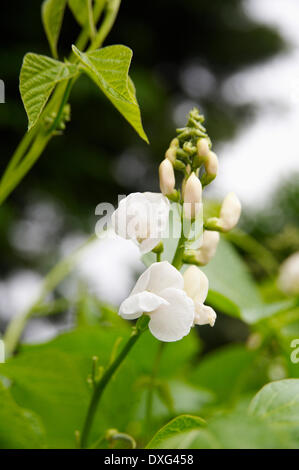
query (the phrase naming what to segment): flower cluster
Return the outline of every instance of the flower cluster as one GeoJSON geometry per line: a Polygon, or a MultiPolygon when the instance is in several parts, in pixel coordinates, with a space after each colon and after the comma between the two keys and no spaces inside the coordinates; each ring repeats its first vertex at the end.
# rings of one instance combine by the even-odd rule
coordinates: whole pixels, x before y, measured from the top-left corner
{"type": "Polygon", "coordinates": [[[157,262],[153,263],[140,277],[128,298],[122,302],[118,314],[125,319],[134,320],[145,314],[149,316],[149,328],[152,334],[161,341],[176,341],[186,336],[194,325],[214,325],[217,316],[212,308],[204,304],[208,293],[209,284],[208,279],[199,267],[207,264],[215,254],[220,237],[219,232],[227,232],[237,225],[241,212],[241,205],[235,193],[229,193],[223,201],[218,213],[212,217],[206,217],[202,197],[203,189],[216,178],[218,170],[218,157],[211,149],[211,142],[203,125],[204,117],[194,108],[189,114],[186,127],[177,130],[177,137],[172,140],[159,167],[159,176],[161,193],[133,193],[121,201],[117,209],[112,216],[112,225],[117,235],[132,240],[139,245],[142,254],[152,251],[157,254],[157,262]],[[170,201],[178,206],[181,216],[181,233],[172,262],[160,260],[169,217],[170,201]],[[184,230],[186,220],[190,225],[196,222],[202,228],[196,235],[198,245],[195,249],[190,246],[190,240],[184,230]],[[175,171],[182,173],[182,182],[180,190],[176,186],[175,171]],[[190,265],[182,275],[180,271],[185,265],[190,265]]]}

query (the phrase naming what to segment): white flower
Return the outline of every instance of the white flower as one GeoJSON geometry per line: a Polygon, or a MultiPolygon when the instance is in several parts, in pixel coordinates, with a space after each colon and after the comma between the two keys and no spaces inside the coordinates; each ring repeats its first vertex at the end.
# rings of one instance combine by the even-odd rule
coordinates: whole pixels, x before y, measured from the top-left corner
{"type": "Polygon", "coordinates": [[[130,320],[137,319],[144,313],[150,315],[149,327],[150,331],[157,339],[167,342],[176,341],[181,339],[188,334],[194,323],[194,303],[188,296],[184,290],[184,279],[180,272],[176,269],[168,262],[164,262],[154,263],[141,275],[130,295],[121,305],[119,310],[119,314],[122,318],[130,320]]]}
{"type": "Polygon", "coordinates": [[[202,325],[209,324],[213,327],[216,319],[216,312],[210,307],[203,304],[207,296],[208,292],[209,284],[207,276],[197,267],[193,265],[186,270],[184,274],[184,288],[187,294],[194,302],[195,310],[194,325],[202,325]]]}
{"type": "Polygon", "coordinates": [[[116,234],[123,238],[132,240],[139,245],[140,250],[142,254],[149,252],[159,243],[168,225],[169,209],[169,201],[163,194],[157,193],[146,192],[144,193],[132,193],[121,201],[118,207],[112,215],[111,222],[116,234]]]}
{"type": "Polygon", "coordinates": [[[229,231],[236,226],[239,220],[241,213],[241,204],[237,196],[231,191],[224,199],[221,206],[219,222],[219,227],[225,232],[229,231]]]}
{"type": "Polygon", "coordinates": [[[298,295],[299,293],[299,252],[295,252],[290,256],[283,262],[281,266],[278,280],[278,284],[281,290],[287,294],[298,295]]]}

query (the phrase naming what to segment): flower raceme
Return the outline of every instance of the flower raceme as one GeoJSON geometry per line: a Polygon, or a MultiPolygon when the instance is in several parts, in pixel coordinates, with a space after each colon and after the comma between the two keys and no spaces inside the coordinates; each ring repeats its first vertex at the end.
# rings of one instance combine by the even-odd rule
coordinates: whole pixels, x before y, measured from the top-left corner
{"type": "Polygon", "coordinates": [[[209,323],[212,327],[216,317],[215,312],[209,307],[205,306],[203,303],[206,298],[208,290],[208,280],[204,273],[194,266],[188,268],[184,276],[167,261],[157,263],[153,263],[140,277],[128,298],[123,301],[119,310],[119,314],[123,319],[133,320],[138,318],[143,314],[150,315],[149,328],[152,334],[158,339],[165,342],[177,341],[181,339],[189,333],[192,326],[196,324],[201,325],[209,323]]]}
{"type": "Polygon", "coordinates": [[[169,201],[163,194],[157,193],[146,192],[144,193],[132,193],[120,201],[118,208],[113,212],[111,220],[112,226],[117,235],[126,239],[130,239],[138,245],[142,254],[149,252],[154,249],[161,240],[165,231],[167,230],[170,205],[169,201]]]}
{"type": "MultiPolygon", "coordinates": [[[[149,316],[149,329],[155,337],[162,341],[178,341],[188,334],[192,326],[208,324],[213,326],[217,316],[212,308],[204,304],[208,291],[208,279],[198,266],[206,265],[215,255],[219,239],[219,232],[227,232],[237,225],[241,211],[241,205],[235,193],[229,193],[222,203],[218,216],[204,219],[205,212],[202,197],[203,189],[214,180],[218,172],[218,156],[211,150],[212,144],[203,125],[204,118],[196,108],[189,113],[186,127],[177,129],[177,136],[171,142],[159,167],[159,178],[161,194],[155,193],[133,193],[121,201],[118,208],[112,215],[112,225],[117,235],[132,240],[139,245],[142,254],[152,251],[156,254],[158,262],[154,263],[141,275],[129,297],[122,302],[118,314],[125,319],[135,320],[145,314],[149,316]],[[166,238],[167,231],[171,226],[173,239],[177,237],[178,243],[171,264],[167,261],[160,261],[164,248],[162,240],[166,238]],[[176,203],[177,212],[180,216],[180,224],[169,223],[170,200],[176,203]],[[176,188],[175,171],[181,173],[182,188],[176,188]],[[190,265],[183,276],[179,270],[185,263],[190,265]],[[179,227],[178,234],[175,227],[179,227]]],[[[165,250],[165,257],[170,254],[165,250]]]]}

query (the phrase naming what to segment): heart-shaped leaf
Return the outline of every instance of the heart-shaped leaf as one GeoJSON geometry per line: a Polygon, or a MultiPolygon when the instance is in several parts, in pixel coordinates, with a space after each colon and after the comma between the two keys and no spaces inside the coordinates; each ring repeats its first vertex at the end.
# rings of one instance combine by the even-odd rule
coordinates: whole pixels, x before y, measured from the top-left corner
{"type": "Polygon", "coordinates": [[[145,141],[148,142],[148,139],[145,133],[142,125],[140,109],[136,98],[132,82],[128,74],[132,56],[132,50],[122,45],[113,45],[88,53],[83,53],[73,46],[73,50],[83,65],[83,71],[88,74],[112,103],[145,141]]]}
{"type": "Polygon", "coordinates": [[[37,122],[54,88],[56,84],[64,80],[66,80],[76,75],[78,71],[77,66],[72,64],[66,64],[46,56],[31,53],[25,54],[20,76],[20,90],[22,98],[29,121],[28,129],[32,128],[37,122]]]}

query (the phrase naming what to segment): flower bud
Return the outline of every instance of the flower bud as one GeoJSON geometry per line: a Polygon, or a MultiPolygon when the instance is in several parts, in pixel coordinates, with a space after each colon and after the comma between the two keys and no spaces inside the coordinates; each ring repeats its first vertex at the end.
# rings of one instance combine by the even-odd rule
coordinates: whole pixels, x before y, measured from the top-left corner
{"type": "Polygon", "coordinates": [[[205,230],[203,236],[203,240],[202,244],[199,249],[195,250],[186,250],[183,257],[184,263],[189,264],[194,264],[198,266],[203,266],[209,263],[211,259],[215,256],[220,237],[219,232],[215,231],[205,230]]]}
{"type": "Polygon", "coordinates": [[[177,137],[175,138],[173,138],[170,144],[170,147],[173,148],[177,148],[179,145],[179,141],[177,137]]]}
{"type": "Polygon", "coordinates": [[[185,185],[184,190],[184,214],[186,218],[190,219],[194,219],[198,214],[201,209],[202,199],[202,186],[200,181],[198,177],[193,172],[189,177],[185,185]]]}
{"type": "Polygon", "coordinates": [[[201,246],[197,251],[196,259],[197,259],[198,264],[203,265],[205,265],[209,263],[209,262],[215,255],[220,238],[219,232],[215,231],[211,231],[205,230],[203,234],[203,242],[201,246]]]}
{"type": "Polygon", "coordinates": [[[172,195],[174,191],[175,185],[175,177],[173,167],[171,163],[168,159],[164,159],[161,163],[159,167],[160,188],[162,193],[167,196],[172,195]]]}
{"type": "Polygon", "coordinates": [[[170,164],[174,164],[176,160],[176,148],[174,147],[169,147],[166,152],[165,155],[165,159],[169,160],[172,163],[170,164]]]}
{"type": "Polygon", "coordinates": [[[213,181],[217,175],[218,171],[218,158],[216,154],[214,152],[210,151],[207,157],[204,162],[205,169],[206,173],[203,176],[202,181],[204,185],[206,185],[213,181]]]}
{"type": "Polygon", "coordinates": [[[209,282],[207,277],[198,267],[194,266],[190,266],[185,272],[183,276],[184,280],[184,289],[188,296],[196,302],[198,302],[202,304],[205,300],[208,294],[209,282]]]}
{"type": "Polygon", "coordinates": [[[297,295],[299,294],[299,252],[296,252],[286,259],[281,265],[280,270],[278,281],[279,288],[286,294],[297,295]]]}
{"type": "Polygon", "coordinates": [[[184,171],[186,167],[186,165],[181,161],[177,159],[174,163],[173,165],[175,170],[182,171],[184,171]]]}
{"type": "Polygon", "coordinates": [[[174,164],[176,160],[176,151],[179,145],[179,142],[177,138],[175,138],[171,141],[170,145],[165,154],[165,158],[169,160],[170,160],[171,163],[174,164]]]}
{"type": "Polygon", "coordinates": [[[223,201],[220,212],[220,216],[218,225],[221,230],[225,232],[229,231],[236,226],[240,217],[241,213],[241,204],[235,193],[232,192],[227,195],[223,201]]]}
{"type": "Polygon", "coordinates": [[[210,151],[209,140],[205,138],[202,138],[198,140],[197,144],[197,148],[198,156],[206,158],[208,155],[210,151]]]}

